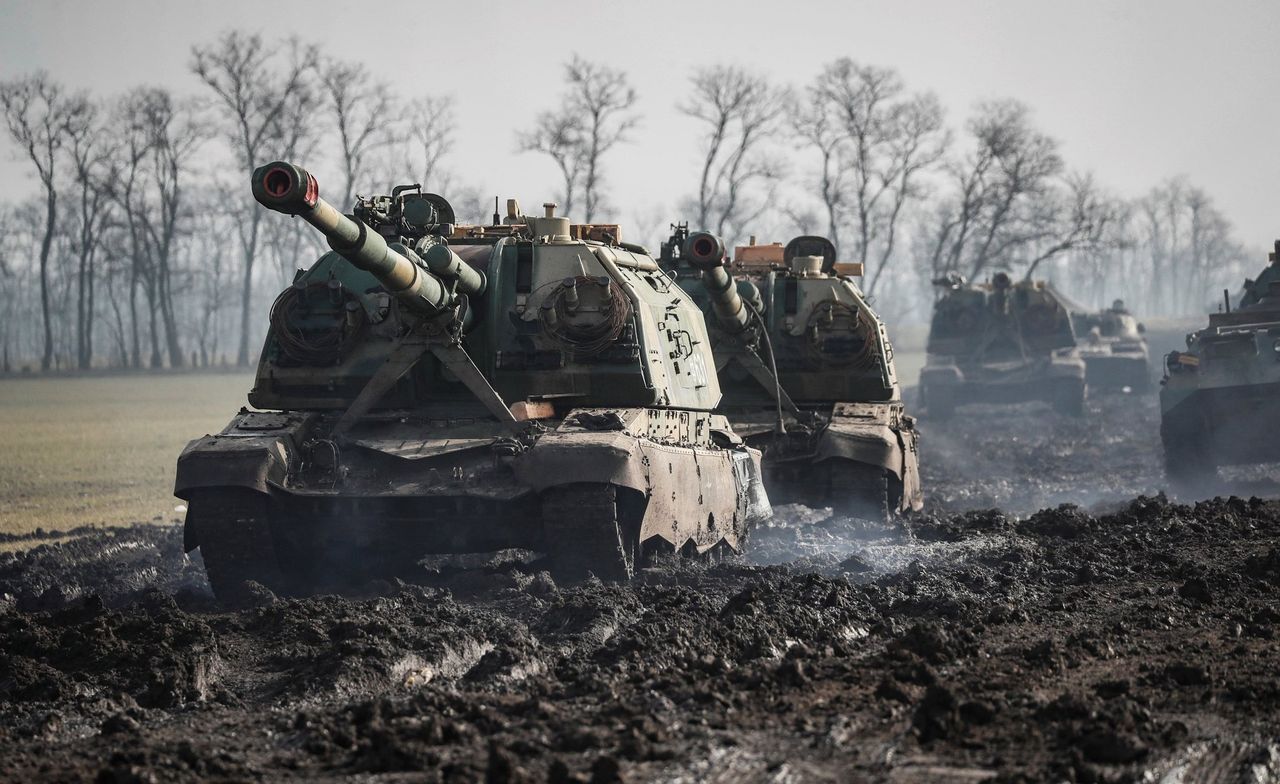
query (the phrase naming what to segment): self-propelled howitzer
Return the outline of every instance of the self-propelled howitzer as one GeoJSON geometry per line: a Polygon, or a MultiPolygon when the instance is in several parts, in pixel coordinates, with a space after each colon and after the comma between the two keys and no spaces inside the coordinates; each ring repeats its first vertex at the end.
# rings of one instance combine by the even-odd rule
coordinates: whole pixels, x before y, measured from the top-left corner
{"type": "Polygon", "coordinates": [[[1015,282],[1007,273],[999,272],[986,284],[970,284],[954,273],[934,281],[941,294],[935,302],[926,349],[928,355],[920,376],[919,392],[927,414],[938,421],[952,417],[958,406],[979,403],[1013,403],[1041,399],[1061,413],[1079,417],[1085,414],[1086,366],[1078,349],[1072,320],[1062,297],[1047,283],[1025,279],[1015,282]]]}
{"type": "Polygon", "coordinates": [[[564,576],[625,577],[662,550],[694,554],[741,548],[749,525],[768,514],[756,450],[746,447],[715,409],[720,392],[701,311],[640,247],[619,242],[617,226],[574,226],[549,205],[544,217],[528,217],[509,201],[507,218],[488,226],[458,226],[448,201],[413,186],[359,201],[347,216],[320,198],[314,177],[301,168],[278,161],[253,173],[253,193],[264,206],[305,220],[324,234],[331,248],[276,299],[250,402],[223,432],[191,442],[179,460],[176,493],[189,502],[185,546],[200,548],[215,592],[226,599],[241,596],[249,579],[278,591],[301,592],[372,577],[409,576],[451,554],[518,550],[564,576]]]}
{"type": "Polygon", "coordinates": [[[763,449],[766,486],[772,500],[827,504],[846,512],[875,517],[922,507],[914,419],[905,414],[886,329],[843,266],[836,268],[834,247],[823,237],[799,237],[787,245],[739,247],[737,260],[728,262],[721,239],[705,232],[690,233],[681,225],[664,246],[663,264],[700,304],[712,327],[711,337],[726,396],[719,407],[749,444],[763,449]]]}

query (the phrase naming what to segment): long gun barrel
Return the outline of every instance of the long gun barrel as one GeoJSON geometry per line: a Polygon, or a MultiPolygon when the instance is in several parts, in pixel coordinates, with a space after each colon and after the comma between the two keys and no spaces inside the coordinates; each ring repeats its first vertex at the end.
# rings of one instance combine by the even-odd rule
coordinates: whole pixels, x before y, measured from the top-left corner
{"type": "Polygon", "coordinates": [[[738,292],[735,282],[724,266],[725,245],[717,235],[705,232],[695,232],[688,237],[682,250],[682,255],[693,267],[701,272],[701,280],[711,299],[713,311],[721,328],[731,334],[737,334],[746,330],[750,324],[751,315],[738,292]]]}
{"type": "MultiPolygon", "coordinates": [[[[355,266],[373,274],[389,292],[411,309],[429,315],[441,312],[455,304],[455,293],[439,278],[430,272],[414,252],[402,245],[390,246],[383,237],[360,221],[344,215],[319,195],[317,179],[303,168],[283,161],[276,161],[256,169],[251,177],[254,198],[265,207],[284,214],[301,217],[325,235],[331,248],[355,266]]],[[[461,288],[475,288],[474,282],[468,279],[461,288]]]]}

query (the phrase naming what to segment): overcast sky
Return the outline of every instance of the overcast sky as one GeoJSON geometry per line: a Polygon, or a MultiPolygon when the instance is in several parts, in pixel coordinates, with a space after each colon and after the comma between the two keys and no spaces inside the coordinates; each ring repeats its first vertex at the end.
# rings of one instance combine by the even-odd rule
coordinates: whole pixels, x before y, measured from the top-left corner
{"type": "MultiPolygon", "coordinates": [[[[231,28],[257,29],[270,37],[294,34],[366,64],[404,94],[453,93],[461,132],[448,164],[466,179],[502,195],[517,195],[527,209],[548,198],[557,176],[548,159],[514,153],[513,131],[557,99],[563,62],[574,52],[627,69],[638,91],[645,121],[633,144],[607,161],[610,191],[624,218],[691,190],[696,181],[695,126],[673,110],[694,66],[722,62],[746,65],[788,83],[805,84],[824,63],[841,56],[899,69],[910,87],[937,92],[957,127],[979,99],[1013,97],[1031,104],[1040,127],[1061,141],[1069,165],[1091,171],[1122,196],[1138,195],[1170,175],[1185,174],[1211,192],[1249,246],[1268,245],[1280,232],[1280,0],[1195,2],[895,0],[891,2],[786,2],[638,0],[634,2],[367,2],[252,2],[0,0],[0,79],[43,67],[65,84],[107,95],[146,82],[197,95],[202,88],[188,70],[190,46],[231,28]]],[[[35,187],[6,144],[0,171],[0,199],[20,198],[35,187]]]]}

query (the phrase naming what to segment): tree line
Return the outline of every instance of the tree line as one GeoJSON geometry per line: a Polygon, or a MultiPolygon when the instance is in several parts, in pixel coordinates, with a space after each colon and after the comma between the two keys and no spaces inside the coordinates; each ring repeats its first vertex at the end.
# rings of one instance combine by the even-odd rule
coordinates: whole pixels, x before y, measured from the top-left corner
{"type": "MultiPolygon", "coordinates": [[[[550,159],[561,211],[585,222],[618,220],[647,244],[658,242],[673,219],[720,233],[733,243],[813,232],[831,237],[844,260],[864,263],[863,287],[889,319],[923,318],[932,300],[930,282],[952,273],[979,280],[997,270],[1050,279],[1091,306],[1122,296],[1143,316],[1202,312],[1214,288],[1237,287],[1254,261],[1205,190],[1177,176],[1133,200],[1112,195],[1091,175],[1068,166],[1059,142],[1037,127],[1031,108],[1012,99],[978,104],[960,126],[951,124],[936,94],[909,88],[896,70],[840,58],[826,65],[807,85],[785,85],[744,67],[717,64],[693,70],[685,94],[671,107],[696,127],[697,165],[664,205],[634,205],[612,188],[608,165],[645,130],[636,91],[624,70],[575,56],[564,66],[562,95],[511,140],[516,150],[550,159]]],[[[475,183],[461,180],[449,164],[459,121],[450,95],[401,95],[363,64],[321,54],[315,45],[233,31],[190,50],[190,94],[145,85],[105,98],[69,89],[39,72],[0,83],[0,104],[12,153],[30,172],[36,191],[26,200],[0,206],[0,371],[38,359],[41,369],[249,364],[262,338],[268,302],[322,247],[309,228],[258,207],[242,185],[245,172],[273,158],[305,160],[338,175],[336,203],[350,206],[355,196],[411,179],[448,195],[464,220],[486,221],[490,206],[475,183]]]]}

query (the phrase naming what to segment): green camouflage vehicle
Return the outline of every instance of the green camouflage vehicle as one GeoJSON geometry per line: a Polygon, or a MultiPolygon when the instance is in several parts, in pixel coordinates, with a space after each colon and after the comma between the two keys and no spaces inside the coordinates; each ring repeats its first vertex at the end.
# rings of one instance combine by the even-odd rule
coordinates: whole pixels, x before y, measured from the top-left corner
{"type": "Polygon", "coordinates": [[[1167,475],[1171,480],[1189,486],[1215,477],[1218,466],[1263,463],[1280,461],[1280,441],[1275,436],[1280,423],[1280,240],[1276,241],[1269,263],[1257,280],[1246,281],[1244,294],[1234,310],[1227,305],[1223,312],[1210,314],[1208,327],[1186,336],[1187,350],[1168,353],[1160,392],[1162,437],[1167,475]]]}
{"type": "Polygon", "coordinates": [[[1110,308],[1095,312],[1077,311],[1072,313],[1073,326],[1078,337],[1080,354],[1086,365],[1086,380],[1090,390],[1126,389],[1133,390],[1145,390],[1151,385],[1152,379],[1148,344],[1145,334],[1145,327],[1126,309],[1122,300],[1116,300],[1110,308]]]}
{"type": "Polygon", "coordinates": [[[943,291],[935,303],[927,345],[927,359],[920,378],[920,397],[929,416],[943,420],[951,417],[959,406],[975,403],[1008,403],[1035,400],[1045,400],[1061,413],[1076,416],[1084,415],[1086,393],[1086,366],[1079,353],[1069,312],[1056,292],[1045,283],[1025,280],[1014,283],[1006,273],[996,273],[990,283],[972,285],[956,274],[933,282],[943,291]]]}
{"type": "Polygon", "coordinates": [[[358,202],[348,217],[320,198],[315,178],[297,166],[277,161],[253,172],[252,191],[262,206],[303,219],[323,233],[333,249],[296,277],[276,302],[249,403],[221,433],[192,441],[178,460],[176,495],[188,501],[185,548],[199,548],[217,597],[236,600],[256,581],[276,591],[301,592],[378,577],[415,574],[424,555],[519,550],[542,554],[555,575],[626,578],[657,552],[700,554],[740,549],[751,525],[771,513],[760,478],[759,453],[745,445],[714,409],[722,397],[701,311],[641,248],[619,242],[617,226],[574,226],[548,204],[545,217],[525,217],[511,200],[507,219],[490,226],[457,226],[450,203],[413,185],[358,202]]]}
{"type": "Polygon", "coordinates": [[[682,223],[663,247],[661,264],[701,306],[710,326],[716,366],[726,393],[717,411],[727,415],[737,433],[764,452],[765,481],[772,501],[830,505],[842,512],[883,520],[889,513],[922,508],[915,420],[905,413],[887,330],[848,273],[857,265],[837,265],[834,246],[823,237],[801,236],[783,245],[741,247],[733,264],[727,261],[723,242],[712,233],[690,233],[682,223]]]}

